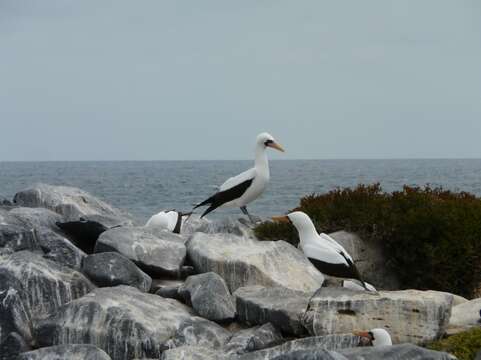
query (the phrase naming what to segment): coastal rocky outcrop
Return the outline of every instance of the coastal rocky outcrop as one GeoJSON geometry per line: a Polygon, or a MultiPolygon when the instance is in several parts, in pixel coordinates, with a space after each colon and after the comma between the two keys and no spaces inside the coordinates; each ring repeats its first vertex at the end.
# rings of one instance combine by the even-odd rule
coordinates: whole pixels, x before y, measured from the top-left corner
{"type": "Polygon", "coordinates": [[[256,326],[251,328],[240,330],[234,334],[226,345],[223,350],[227,353],[239,354],[238,355],[271,347],[275,346],[283,342],[284,338],[278,329],[270,323],[268,323],[261,326],[256,326]]]}
{"type": "Polygon", "coordinates": [[[346,349],[339,352],[348,360],[383,360],[387,359],[406,360],[454,360],[457,358],[447,353],[430,350],[411,344],[400,344],[400,345],[377,347],[361,347],[346,349]]]}
{"type": "Polygon", "coordinates": [[[102,350],[92,345],[78,344],[74,344],[72,345],[66,345],[47,347],[32,351],[26,352],[20,355],[17,360],[67,360],[111,360],[111,358],[102,350]]]}
{"type": "Polygon", "coordinates": [[[349,332],[354,330],[358,331],[375,328],[384,328],[389,330],[393,343],[400,343],[409,342],[415,344],[422,344],[440,338],[444,333],[448,325],[451,312],[452,298],[449,294],[411,290],[397,291],[382,291],[377,294],[341,288],[321,288],[310,300],[309,307],[302,320],[304,325],[312,335],[323,335],[349,332]]]}
{"type": "Polygon", "coordinates": [[[188,304],[192,306],[196,313],[207,319],[215,321],[222,321],[231,320],[235,317],[236,311],[235,305],[232,297],[223,279],[216,273],[211,272],[197,275],[189,276],[183,285],[178,290],[180,296],[184,298],[188,304]]]}
{"type": "Polygon", "coordinates": [[[251,238],[225,234],[217,234],[195,233],[187,243],[188,256],[197,271],[201,273],[213,271],[218,274],[226,281],[227,285],[232,292],[241,287],[252,285],[279,286],[294,290],[313,292],[322,285],[324,278],[305,257],[302,253],[291,245],[283,241],[261,241],[251,238]]]}
{"type": "Polygon", "coordinates": [[[178,275],[186,258],[186,249],[183,238],[173,233],[164,232],[161,237],[156,236],[141,227],[118,227],[109,230],[101,234],[97,241],[95,248],[95,253],[116,251],[122,254],[134,262],[147,273],[155,275],[178,275]]]}
{"type": "Polygon", "coordinates": [[[113,252],[106,252],[89,255],[83,261],[82,268],[82,272],[97,285],[103,287],[107,287],[119,285],[127,285],[135,287],[144,292],[149,292],[152,282],[152,278],[137,267],[134,263],[124,256],[119,253],[113,252]]]}
{"type": "Polygon", "coordinates": [[[10,360],[14,359],[16,360],[18,356],[22,353],[26,352],[31,349],[23,337],[19,334],[15,332],[11,332],[13,333],[8,334],[0,344],[0,360],[10,360]]]}

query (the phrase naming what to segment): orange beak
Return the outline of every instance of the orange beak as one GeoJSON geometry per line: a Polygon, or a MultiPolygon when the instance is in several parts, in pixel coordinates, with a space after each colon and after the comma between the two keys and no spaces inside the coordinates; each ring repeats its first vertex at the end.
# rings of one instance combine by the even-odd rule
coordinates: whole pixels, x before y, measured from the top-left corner
{"type": "Polygon", "coordinates": [[[288,223],[290,222],[288,216],[284,215],[285,216],[278,216],[272,217],[272,220],[276,222],[284,223],[288,223]]]}
{"type": "Polygon", "coordinates": [[[266,146],[273,148],[282,152],[286,152],[285,151],[281,145],[275,142],[269,144],[266,146]]]}
{"type": "Polygon", "coordinates": [[[370,336],[368,332],[367,331],[364,331],[360,332],[354,332],[353,334],[360,337],[370,338],[370,336]]]}

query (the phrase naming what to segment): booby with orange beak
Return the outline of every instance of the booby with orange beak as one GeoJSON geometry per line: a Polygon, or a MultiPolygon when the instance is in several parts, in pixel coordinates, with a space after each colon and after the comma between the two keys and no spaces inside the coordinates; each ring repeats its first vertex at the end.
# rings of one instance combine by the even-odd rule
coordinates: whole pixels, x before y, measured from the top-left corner
{"type": "Polygon", "coordinates": [[[274,138],[268,133],[262,133],[257,136],[255,152],[255,163],[254,167],[236,176],[230,178],[221,185],[218,192],[202,202],[195,205],[194,209],[203,206],[209,206],[200,217],[203,217],[214,210],[220,207],[239,207],[244,214],[248,216],[251,222],[255,222],[253,217],[248,212],[246,206],[261,195],[269,182],[270,176],[268,160],[266,152],[267,148],[272,148],[284,152],[282,146],[276,142],[274,138]]]}
{"type": "Polygon", "coordinates": [[[299,247],[314,266],[323,274],[336,277],[355,279],[359,280],[362,284],[364,289],[371,291],[361,278],[352,258],[344,248],[331,237],[323,233],[319,234],[309,216],[303,212],[299,211],[295,211],[285,216],[273,217],[273,221],[291,223],[298,231],[300,240],[299,247]]]}

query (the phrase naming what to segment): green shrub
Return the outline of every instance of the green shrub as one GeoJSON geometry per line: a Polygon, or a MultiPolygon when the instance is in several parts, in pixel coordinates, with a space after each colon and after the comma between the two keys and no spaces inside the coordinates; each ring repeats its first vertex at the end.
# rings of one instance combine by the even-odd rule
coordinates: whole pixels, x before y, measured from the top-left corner
{"type": "MultiPolygon", "coordinates": [[[[327,193],[318,195],[314,194],[302,198],[299,207],[293,210],[301,210],[310,215],[319,231],[331,232],[343,229],[356,232],[365,240],[379,242],[383,249],[387,259],[387,264],[398,276],[404,288],[430,289],[453,292],[468,297],[472,297],[481,283],[481,200],[470,194],[463,192],[457,193],[427,186],[423,188],[405,186],[403,190],[390,193],[383,192],[379,184],[372,185],[360,185],[356,188],[336,189],[327,193]]],[[[283,224],[264,223],[255,228],[258,238],[270,240],[285,239],[296,246],[298,241],[297,234],[291,225],[283,224]]]]}
{"type": "Polygon", "coordinates": [[[444,351],[450,353],[454,355],[460,360],[474,360],[477,353],[481,348],[481,328],[477,327],[465,332],[454,335],[442,340],[431,343],[427,347],[433,350],[444,351]]]}

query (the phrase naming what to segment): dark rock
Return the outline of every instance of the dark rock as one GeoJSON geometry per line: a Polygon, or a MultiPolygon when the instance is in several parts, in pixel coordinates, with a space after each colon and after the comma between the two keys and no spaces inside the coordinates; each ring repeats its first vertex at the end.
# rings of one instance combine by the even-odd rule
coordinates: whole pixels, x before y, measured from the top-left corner
{"type": "Polygon", "coordinates": [[[183,346],[167,350],[162,354],[161,360],[226,360],[226,356],[221,352],[215,350],[211,348],[199,346],[183,346]]]}
{"type": "Polygon", "coordinates": [[[111,358],[102,350],[92,345],[77,344],[79,345],[69,344],[70,345],[55,346],[43,348],[21,354],[17,360],[111,360],[111,358]]]}
{"type": "Polygon", "coordinates": [[[33,229],[26,229],[22,226],[3,223],[0,223],[0,248],[11,250],[12,252],[24,250],[40,250],[40,247],[35,238],[33,229]]]}
{"type": "Polygon", "coordinates": [[[232,292],[241,287],[255,285],[262,285],[267,287],[280,286],[291,289],[308,292],[313,292],[321,286],[324,278],[299,250],[284,241],[259,241],[251,238],[225,234],[213,234],[195,233],[187,244],[189,258],[197,271],[201,273],[212,271],[218,274],[225,280],[227,285],[232,292]]]}
{"type": "Polygon", "coordinates": [[[14,203],[18,205],[29,207],[41,207],[49,209],[64,216],[66,220],[78,220],[80,217],[99,216],[116,219],[118,223],[126,225],[131,225],[132,221],[130,216],[124,212],[102,201],[88,193],[78,188],[63,186],[55,186],[44,184],[38,184],[19,192],[14,197],[14,203]]]}
{"type": "Polygon", "coordinates": [[[283,342],[283,338],[280,333],[272,324],[268,323],[261,326],[257,326],[252,328],[241,330],[234,334],[227,344],[224,349],[227,353],[241,354],[267,348],[278,345],[283,342]]]}
{"type": "Polygon", "coordinates": [[[180,287],[176,286],[165,286],[158,288],[155,292],[155,294],[165,298],[169,298],[174,299],[181,301],[184,301],[184,297],[180,295],[178,291],[180,287]]]}
{"type": "Polygon", "coordinates": [[[36,316],[42,316],[56,311],[60,306],[86,294],[91,291],[94,287],[92,283],[80,273],[70,268],[66,267],[44,258],[40,255],[26,251],[20,251],[0,258],[0,271],[9,274],[18,280],[22,284],[24,284],[28,307],[31,313],[36,316]]]}
{"type": "Polygon", "coordinates": [[[178,275],[186,257],[186,250],[183,239],[178,235],[167,232],[164,233],[162,238],[157,237],[146,231],[140,227],[121,227],[111,229],[101,234],[98,240],[95,248],[95,252],[117,251],[133,261],[146,272],[152,275],[178,275]]]}
{"type": "Polygon", "coordinates": [[[376,347],[361,347],[338,351],[349,360],[363,360],[367,359],[372,360],[452,360],[457,358],[447,353],[430,350],[411,344],[403,344],[399,345],[376,347]]]}
{"type": "Polygon", "coordinates": [[[0,360],[10,360],[17,359],[17,356],[24,352],[25,352],[31,349],[19,333],[12,332],[6,336],[4,340],[0,345],[0,360]]]}
{"type": "Polygon", "coordinates": [[[108,228],[99,222],[88,220],[82,218],[76,221],[61,222],[57,222],[56,225],[80,248],[87,253],[91,253],[94,251],[95,245],[101,233],[105,232],[108,228]]]}
{"type": "Polygon", "coordinates": [[[280,287],[271,288],[267,288],[259,286],[252,286],[248,287],[240,288],[233,294],[236,299],[236,305],[238,320],[252,325],[270,323],[288,334],[303,335],[307,333],[301,322],[301,319],[307,307],[310,295],[302,292],[295,291],[280,287]]]}
{"type": "Polygon", "coordinates": [[[3,342],[8,335],[13,332],[19,333],[26,341],[30,342],[32,338],[31,327],[31,314],[28,307],[28,302],[27,295],[21,282],[13,275],[3,269],[0,269],[0,342],[3,342]]]}
{"type": "Polygon", "coordinates": [[[226,336],[226,331],[213,322],[193,316],[192,310],[175,300],[163,298],[159,296],[140,292],[137,288],[120,285],[112,288],[99,288],[84,297],[72,301],[47,318],[41,319],[34,323],[34,329],[35,337],[40,346],[45,346],[74,343],[89,343],[94,344],[105,351],[114,359],[118,360],[149,357],[159,358],[162,352],[173,344],[208,344],[212,347],[218,346],[223,343],[226,336]]]}
{"type": "Polygon", "coordinates": [[[11,206],[13,205],[12,202],[3,196],[0,195],[0,206],[11,206]]]}
{"type": "Polygon", "coordinates": [[[131,261],[121,254],[114,252],[107,252],[89,255],[85,258],[82,265],[82,272],[90,278],[95,283],[99,286],[106,287],[106,286],[127,285],[136,287],[140,290],[146,292],[150,290],[152,279],[142,271],[131,261]]]}
{"type": "Polygon", "coordinates": [[[179,289],[179,294],[185,299],[187,303],[192,305],[193,308],[200,316],[213,321],[224,321],[234,319],[236,311],[233,299],[223,279],[216,273],[210,272],[201,274],[188,277],[183,285],[179,289]]]}

